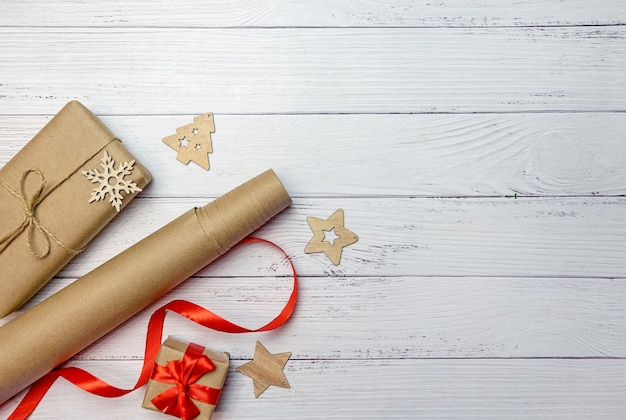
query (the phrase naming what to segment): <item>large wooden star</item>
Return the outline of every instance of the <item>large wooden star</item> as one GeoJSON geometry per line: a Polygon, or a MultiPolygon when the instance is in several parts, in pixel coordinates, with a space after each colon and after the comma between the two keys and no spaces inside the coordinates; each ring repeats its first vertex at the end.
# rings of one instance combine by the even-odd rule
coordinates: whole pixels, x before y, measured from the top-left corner
{"type": "Polygon", "coordinates": [[[305,248],[305,253],[315,253],[324,252],[334,265],[339,265],[341,258],[343,248],[358,241],[358,236],[344,226],[344,213],[343,209],[338,209],[326,220],[308,216],[307,221],[314,235],[305,248]],[[332,242],[327,239],[328,234],[334,234],[335,238],[332,242]]]}
{"type": "Polygon", "coordinates": [[[292,356],[290,352],[274,354],[270,354],[264,346],[257,340],[253,360],[237,368],[237,371],[253,379],[255,398],[257,398],[271,385],[286,388],[291,388],[284,374],[283,369],[287,361],[292,356]]]}

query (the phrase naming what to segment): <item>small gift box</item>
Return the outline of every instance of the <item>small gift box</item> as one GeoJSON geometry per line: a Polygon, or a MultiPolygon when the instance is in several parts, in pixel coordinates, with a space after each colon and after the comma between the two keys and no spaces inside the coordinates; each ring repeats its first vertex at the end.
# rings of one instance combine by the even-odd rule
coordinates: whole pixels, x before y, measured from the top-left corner
{"type": "Polygon", "coordinates": [[[229,369],[229,354],[210,350],[196,344],[180,341],[169,336],[159,350],[155,366],[147,387],[142,407],[149,409],[159,411],[178,417],[184,420],[199,419],[210,419],[219,399],[229,369]]]}
{"type": "Polygon", "coordinates": [[[151,179],[149,171],[135,159],[103,123],[79,102],[74,101],[69,103],[29,142],[0,170],[0,318],[19,308],[77,254],[84,249],[87,244],[151,179]]]}

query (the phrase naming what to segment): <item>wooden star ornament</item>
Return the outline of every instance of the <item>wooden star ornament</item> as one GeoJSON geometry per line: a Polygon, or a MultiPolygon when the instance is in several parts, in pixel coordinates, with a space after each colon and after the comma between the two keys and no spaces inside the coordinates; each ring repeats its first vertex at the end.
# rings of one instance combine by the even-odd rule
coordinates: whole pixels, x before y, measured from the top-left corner
{"type": "Polygon", "coordinates": [[[209,161],[208,154],[213,152],[212,145],[211,134],[215,132],[214,118],[212,112],[195,117],[193,123],[177,128],[177,134],[171,135],[163,138],[163,142],[178,152],[176,159],[186,165],[191,161],[209,171],[209,161]]]}
{"type": "Polygon", "coordinates": [[[253,360],[237,368],[236,371],[252,378],[254,387],[255,398],[257,398],[271,385],[286,388],[291,388],[284,374],[283,369],[291,355],[291,352],[272,354],[257,340],[253,360]]]}
{"type": "Polygon", "coordinates": [[[358,237],[354,232],[344,227],[344,209],[338,209],[326,220],[308,216],[307,221],[314,235],[305,248],[304,253],[315,253],[324,252],[334,265],[339,265],[341,258],[343,248],[358,241],[358,237]]]}

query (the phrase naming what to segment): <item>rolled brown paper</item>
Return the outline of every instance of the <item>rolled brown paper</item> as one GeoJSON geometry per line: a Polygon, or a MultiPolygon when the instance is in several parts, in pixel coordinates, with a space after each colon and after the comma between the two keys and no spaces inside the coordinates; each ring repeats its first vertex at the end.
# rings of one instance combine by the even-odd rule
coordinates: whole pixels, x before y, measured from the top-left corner
{"type": "Polygon", "coordinates": [[[292,201],[273,170],[268,170],[201,208],[194,208],[68,286],[12,320],[0,328],[0,404],[4,402],[60,364],[112,330],[221,255],[289,205],[292,201]]]}

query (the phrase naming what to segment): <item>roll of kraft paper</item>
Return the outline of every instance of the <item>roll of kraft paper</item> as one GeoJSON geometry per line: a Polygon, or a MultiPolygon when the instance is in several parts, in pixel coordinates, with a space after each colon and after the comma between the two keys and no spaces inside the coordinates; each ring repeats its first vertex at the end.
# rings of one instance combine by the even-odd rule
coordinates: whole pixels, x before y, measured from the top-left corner
{"type": "Polygon", "coordinates": [[[66,360],[112,330],[196,272],[214,260],[288,206],[292,201],[273,170],[268,170],[205,206],[191,210],[73,283],[9,322],[0,328],[0,404],[4,402],[66,360]]]}

